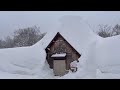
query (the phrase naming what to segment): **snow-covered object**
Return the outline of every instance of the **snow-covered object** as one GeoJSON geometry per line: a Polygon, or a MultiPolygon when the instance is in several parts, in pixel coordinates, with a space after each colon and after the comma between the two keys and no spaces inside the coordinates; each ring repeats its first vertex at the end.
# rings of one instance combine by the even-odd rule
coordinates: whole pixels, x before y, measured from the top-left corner
{"type": "Polygon", "coordinates": [[[59,54],[54,54],[50,57],[65,57],[66,55],[66,53],[63,53],[59,54]]]}
{"type": "Polygon", "coordinates": [[[40,45],[39,44],[43,46],[44,50],[45,49],[58,32],[73,46],[79,53],[85,52],[84,51],[89,44],[90,43],[96,39],[97,35],[93,33],[93,30],[91,28],[81,17],[77,16],[71,16],[67,15],[69,16],[64,16],[59,20],[58,21],[59,24],[57,25],[55,30],[52,30],[47,33],[43,39],[36,44],[36,45],[40,45]]]}
{"type": "MultiPolygon", "coordinates": [[[[92,29],[81,17],[77,16],[63,16],[60,20],[60,25],[58,25],[56,29],[51,32],[48,32],[44,38],[39,42],[35,45],[39,45],[40,44],[45,49],[53,38],[54,38],[58,31],[74,48],[81,54],[81,56],[79,60],[81,65],[81,61],[84,67],[82,67],[86,70],[85,71],[89,72],[93,71],[92,72],[96,70],[94,69],[95,70],[91,70],[95,63],[91,63],[92,62],[96,59],[93,60],[92,58],[94,58],[94,51],[92,54],[91,52],[94,47],[96,47],[96,43],[95,45],[91,43],[95,43],[96,42],[98,38],[100,38],[99,36],[92,32],[94,31],[92,29]],[[86,65],[85,65],[88,61],[88,63],[90,62],[90,65],[86,65]],[[92,50],[91,48],[90,50],[91,45],[92,46],[92,50]],[[88,57],[88,56],[91,58],[90,60],[88,57]],[[92,68],[90,70],[89,66],[92,68]]],[[[95,71],[94,74],[96,73],[95,71]]]]}
{"type": "Polygon", "coordinates": [[[70,63],[70,67],[77,67],[77,63],[79,62],[76,61],[74,61],[70,63]]]}
{"type": "MultiPolygon", "coordinates": [[[[57,33],[58,31],[76,50],[81,54],[81,58],[78,60],[80,61],[78,64],[78,70],[75,74],[69,73],[61,78],[82,78],[86,73],[84,72],[89,71],[89,67],[85,68],[83,67],[86,67],[85,64],[87,61],[89,66],[94,65],[94,63],[89,65],[89,62],[94,61],[92,58],[94,58],[94,53],[91,53],[91,55],[88,54],[90,54],[89,50],[91,51],[93,50],[88,48],[92,45],[94,45],[91,43],[94,43],[99,36],[98,36],[92,32],[92,30],[87,23],[78,16],[63,16],[57,23],[57,25],[55,21],[55,27],[57,27],[53,29],[53,28],[43,37],[44,38],[34,45],[29,47],[25,47],[8,49],[4,49],[0,50],[0,71],[12,74],[26,75],[32,75],[31,78],[34,75],[37,75],[37,78],[58,78],[58,80],[61,77],[54,77],[52,70],[48,67],[48,65],[46,61],[46,56],[45,49],[57,33]],[[90,59],[88,57],[89,55],[90,59]]],[[[90,72],[92,68],[93,67],[91,67],[90,72]]]]}

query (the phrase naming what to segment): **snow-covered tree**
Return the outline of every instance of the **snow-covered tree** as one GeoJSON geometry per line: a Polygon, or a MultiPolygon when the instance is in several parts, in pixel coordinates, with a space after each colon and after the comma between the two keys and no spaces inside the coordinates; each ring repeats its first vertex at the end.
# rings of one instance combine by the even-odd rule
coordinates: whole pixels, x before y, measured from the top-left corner
{"type": "Polygon", "coordinates": [[[30,27],[22,29],[20,29],[14,32],[14,42],[16,47],[29,46],[30,46],[36,43],[37,42],[41,39],[42,39],[45,34],[44,32],[43,34],[40,32],[40,28],[35,26],[34,27],[30,27]]]}
{"type": "Polygon", "coordinates": [[[6,40],[2,40],[1,38],[0,43],[0,48],[10,48],[17,47],[30,46],[34,44],[40,40],[44,37],[46,33],[42,33],[40,32],[40,28],[36,26],[32,26],[34,27],[30,27],[16,30],[14,33],[13,37],[8,36],[4,39],[6,40]]]}
{"type": "Polygon", "coordinates": [[[99,31],[97,31],[97,34],[102,37],[104,38],[109,37],[113,36],[112,35],[112,27],[107,25],[99,25],[99,31]]]}
{"type": "Polygon", "coordinates": [[[119,35],[120,33],[120,25],[118,24],[114,26],[116,27],[113,28],[113,35],[119,35]]]}
{"type": "Polygon", "coordinates": [[[120,35],[120,25],[118,24],[117,23],[114,27],[106,25],[99,25],[99,31],[97,31],[97,34],[102,37],[104,38],[113,36],[118,35],[120,35]]]}

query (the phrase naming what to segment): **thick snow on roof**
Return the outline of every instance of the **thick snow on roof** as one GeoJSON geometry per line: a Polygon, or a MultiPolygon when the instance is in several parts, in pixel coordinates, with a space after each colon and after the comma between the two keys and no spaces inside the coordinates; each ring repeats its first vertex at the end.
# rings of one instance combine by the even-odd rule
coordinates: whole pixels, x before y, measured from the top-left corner
{"type": "Polygon", "coordinates": [[[44,49],[45,49],[58,32],[73,46],[76,50],[80,53],[85,50],[82,50],[86,48],[85,47],[89,45],[89,44],[92,40],[95,41],[93,40],[97,38],[94,38],[98,36],[92,32],[94,31],[90,28],[90,27],[81,17],[77,16],[63,16],[58,22],[57,26],[55,27],[58,27],[54,30],[51,30],[50,28],[50,32],[48,32],[44,38],[35,45],[43,44],[42,45],[44,49]]]}
{"type": "MultiPolygon", "coordinates": [[[[94,74],[96,73],[95,70],[96,70],[95,65],[95,61],[94,56],[95,52],[92,53],[92,51],[96,48],[93,48],[97,46],[96,45],[97,38],[101,38],[95,34],[91,28],[81,17],[77,16],[63,16],[58,22],[57,27],[56,25],[56,29],[52,30],[49,30],[52,32],[48,32],[45,37],[36,44],[33,46],[38,46],[40,45],[45,49],[58,32],[70,43],[73,47],[74,48],[82,55],[80,59],[80,63],[79,66],[82,65],[84,69],[84,71],[94,72],[94,74]],[[84,64],[87,63],[87,65],[84,64]]],[[[79,74],[81,71],[79,72],[78,70],[79,74]]],[[[69,79],[69,76],[68,77],[69,79]]]]}
{"type": "Polygon", "coordinates": [[[54,54],[50,57],[65,57],[66,55],[66,53],[63,53],[59,54],[54,54]]]}

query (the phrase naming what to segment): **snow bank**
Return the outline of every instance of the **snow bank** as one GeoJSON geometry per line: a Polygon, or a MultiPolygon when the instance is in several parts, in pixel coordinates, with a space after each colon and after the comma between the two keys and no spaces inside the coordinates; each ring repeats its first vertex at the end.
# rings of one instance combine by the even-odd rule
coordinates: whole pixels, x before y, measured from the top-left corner
{"type": "Polygon", "coordinates": [[[120,72],[119,68],[120,60],[120,55],[118,54],[120,50],[119,45],[120,47],[120,36],[117,36],[104,39],[96,35],[91,28],[83,19],[78,16],[64,16],[56,23],[54,24],[56,25],[54,29],[52,27],[52,30],[50,29],[51,32],[49,32],[43,37],[44,38],[34,45],[30,47],[26,47],[9,49],[1,49],[0,52],[0,71],[1,75],[0,78],[2,78],[4,74],[7,74],[6,79],[7,77],[12,78],[26,78],[27,76],[30,78],[37,78],[44,79],[42,78],[48,79],[52,78],[57,79],[65,79],[92,78],[100,78],[104,77],[105,72],[120,72]],[[46,56],[45,49],[47,46],[57,33],[58,31],[81,55],[81,57],[79,59],[78,67],[78,71],[74,73],[73,73],[70,71],[69,73],[62,77],[55,77],[53,74],[53,70],[50,69],[47,62],[46,61],[46,56]],[[95,69],[99,68],[99,71],[95,69]],[[11,76],[12,74],[13,76],[13,77],[11,76]],[[100,75],[97,74],[99,73],[100,75]],[[3,71],[3,75],[2,73],[3,71]]]}
{"type": "Polygon", "coordinates": [[[0,50],[0,70],[6,72],[12,73],[14,74],[18,74],[29,75],[37,73],[36,69],[37,70],[38,69],[40,70],[42,68],[43,64],[44,61],[45,63],[45,52],[40,46],[38,47],[26,47],[18,48],[4,49],[0,50]]]}
{"type": "Polygon", "coordinates": [[[97,68],[96,79],[120,79],[120,73],[103,73],[98,69],[97,68]]]}
{"type": "Polygon", "coordinates": [[[120,64],[120,54],[119,56],[120,50],[120,35],[116,36],[115,36],[107,38],[100,40],[99,41],[97,44],[96,53],[97,51],[96,56],[97,63],[99,67],[100,69],[101,67],[102,72],[111,72],[116,73],[114,72],[118,73],[119,72],[120,74],[120,68],[119,70],[120,64]]]}

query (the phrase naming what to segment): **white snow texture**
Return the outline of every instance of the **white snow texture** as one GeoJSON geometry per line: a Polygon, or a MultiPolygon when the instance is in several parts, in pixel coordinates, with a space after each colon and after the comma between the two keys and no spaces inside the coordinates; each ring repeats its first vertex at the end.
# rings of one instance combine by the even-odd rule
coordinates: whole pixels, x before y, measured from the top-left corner
{"type": "Polygon", "coordinates": [[[29,78],[34,79],[34,78],[41,79],[77,79],[81,78],[84,79],[91,78],[89,79],[99,78],[97,79],[104,78],[120,78],[120,57],[119,52],[120,54],[120,47],[119,49],[120,43],[120,35],[112,37],[106,38],[102,38],[95,34],[91,28],[81,17],[77,16],[69,16],[69,15],[61,18],[57,23],[54,29],[53,28],[43,37],[44,38],[34,45],[29,47],[12,48],[6,49],[1,49],[0,52],[0,78],[5,79],[10,78],[14,79],[18,78],[23,79],[29,78]],[[69,73],[61,77],[57,76],[54,76],[53,71],[54,70],[50,69],[46,60],[46,56],[45,49],[49,43],[54,37],[57,33],[58,32],[82,55],[79,59],[79,63],[77,64],[78,70],[78,71],[74,73],[70,71],[69,72],[69,73]]]}

